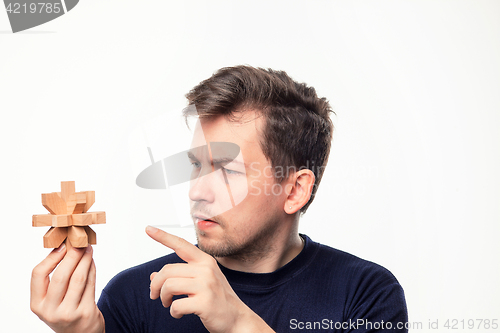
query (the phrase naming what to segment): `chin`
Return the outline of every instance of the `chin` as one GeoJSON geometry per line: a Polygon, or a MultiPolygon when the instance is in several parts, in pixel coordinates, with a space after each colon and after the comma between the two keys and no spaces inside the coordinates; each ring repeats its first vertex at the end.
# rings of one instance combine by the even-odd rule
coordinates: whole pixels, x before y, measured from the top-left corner
{"type": "Polygon", "coordinates": [[[222,241],[217,241],[204,238],[204,233],[200,231],[199,235],[197,232],[198,245],[199,249],[208,254],[215,257],[225,257],[234,255],[236,251],[232,245],[226,242],[222,241]]]}

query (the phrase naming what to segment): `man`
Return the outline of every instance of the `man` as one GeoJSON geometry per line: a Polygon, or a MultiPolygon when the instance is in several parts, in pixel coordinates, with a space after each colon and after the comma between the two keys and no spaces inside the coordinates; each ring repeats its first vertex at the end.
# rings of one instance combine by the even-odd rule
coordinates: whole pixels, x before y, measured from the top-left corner
{"type": "Polygon", "coordinates": [[[403,290],[392,274],[380,266],[332,248],[313,242],[308,236],[298,234],[299,219],[312,202],[328,159],[332,136],[331,108],[325,98],[318,98],[314,89],[294,81],[284,72],[241,66],[220,70],[190,91],[187,96],[191,108],[185,110],[185,117],[198,116],[192,147],[188,154],[192,167],[189,197],[198,243],[197,247],[180,238],[152,227],[145,229],[149,236],[176,252],[169,255],[124,271],[111,280],[102,292],[99,302],[95,303],[95,267],[92,260],[92,249],[67,251],[63,247],[54,251],[33,270],[31,308],[38,316],[57,332],[148,332],[285,332],[299,330],[323,330],[343,332],[395,331],[406,332],[407,313],[403,290]],[[50,282],[48,276],[59,263],[50,282]]]}

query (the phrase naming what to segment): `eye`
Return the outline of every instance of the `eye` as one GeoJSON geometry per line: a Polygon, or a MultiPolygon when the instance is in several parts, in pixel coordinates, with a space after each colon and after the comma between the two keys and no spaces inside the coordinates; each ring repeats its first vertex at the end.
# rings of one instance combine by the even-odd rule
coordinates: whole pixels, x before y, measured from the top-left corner
{"type": "Polygon", "coordinates": [[[201,163],[196,161],[192,161],[191,164],[193,167],[194,168],[199,168],[201,167],[201,163]]]}
{"type": "Polygon", "coordinates": [[[242,174],[241,172],[229,169],[223,168],[222,169],[228,174],[234,175],[241,174],[242,174]]]}

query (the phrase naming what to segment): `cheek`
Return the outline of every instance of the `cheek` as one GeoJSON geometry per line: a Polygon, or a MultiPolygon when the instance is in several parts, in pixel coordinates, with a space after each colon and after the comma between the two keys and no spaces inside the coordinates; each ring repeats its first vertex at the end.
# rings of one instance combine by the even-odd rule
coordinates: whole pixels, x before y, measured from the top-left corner
{"type": "Polygon", "coordinates": [[[252,179],[249,188],[249,193],[247,199],[244,200],[250,202],[255,208],[260,207],[262,209],[266,209],[274,206],[281,201],[281,199],[285,193],[283,186],[275,183],[274,178],[266,177],[256,179],[252,179]]]}
{"type": "Polygon", "coordinates": [[[249,187],[249,196],[251,196],[253,197],[261,195],[263,192],[262,181],[261,183],[260,179],[250,178],[248,183],[249,187]]]}
{"type": "Polygon", "coordinates": [[[271,174],[267,173],[263,170],[262,170],[257,173],[258,174],[250,175],[247,180],[248,188],[248,195],[251,196],[258,197],[263,195],[268,196],[273,195],[271,190],[274,183],[274,179],[271,174]]]}
{"type": "Polygon", "coordinates": [[[233,200],[235,205],[237,205],[244,201],[246,197],[250,195],[249,189],[249,185],[245,176],[238,176],[233,179],[233,180],[229,182],[229,186],[226,189],[231,192],[232,198],[233,200]]]}
{"type": "Polygon", "coordinates": [[[219,170],[215,171],[214,180],[210,185],[211,189],[214,195],[214,201],[211,207],[211,212],[215,215],[219,215],[233,208],[233,201],[236,206],[234,195],[238,193],[237,187],[232,188],[225,183],[221,175],[217,174],[222,172],[219,170]]]}

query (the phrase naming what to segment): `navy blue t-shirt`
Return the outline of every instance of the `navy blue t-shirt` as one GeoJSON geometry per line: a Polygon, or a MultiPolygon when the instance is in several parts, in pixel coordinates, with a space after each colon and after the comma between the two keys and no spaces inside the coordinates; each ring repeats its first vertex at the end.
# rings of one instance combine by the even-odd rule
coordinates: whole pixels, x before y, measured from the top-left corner
{"type": "MultiPolygon", "coordinates": [[[[403,289],[393,275],[386,269],[376,264],[327,246],[312,241],[309,237],[302,235],[305,240],[304,249],[291,261],[272,273],[248,273],[231,270],[219,264],[221,270],[240,299],[264,320],[277,332],[408,332],[404,327],[407,322],[407,310],[403,289]]],[[[98,305],[105,319],[106,333],[125,332],[208,332],[197,315],[187,315],[177,320],[171,316],[168,308],[163,307],[160,299],[150,300],[150,274],[161,269],[165,264],[185,262],[174,253],[121,272],[110,281],[102,292],[98,305]]]]}

